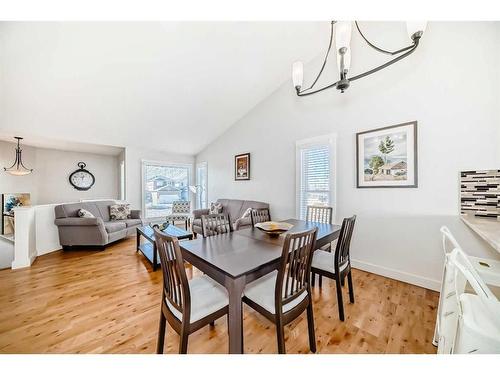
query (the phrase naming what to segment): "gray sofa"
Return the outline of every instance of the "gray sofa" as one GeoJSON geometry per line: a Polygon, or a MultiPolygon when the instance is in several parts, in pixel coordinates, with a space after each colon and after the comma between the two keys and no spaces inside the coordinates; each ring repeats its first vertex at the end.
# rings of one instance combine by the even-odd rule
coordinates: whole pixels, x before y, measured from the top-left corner
{"type": "Polygon", "coordinates": [[[110,221],[109,206],[115,204],[115,200],[97,201],[63,204],[55,207],[55,224],[58,228],[60,244],[67,250],[73,246],[96,246],[101,248],[110,243],[136,233],[136,227],[141,226],[142,222],[140,215],[140,210],[131,210],[131,219],[123,220],[110,221]],[[91,212],[96,218],[82,218],[78,216],[78,211],[82,208],[91,212]]]}
{"type": "MultiPolygon", "coordinates": [[[[251,225],[251,218],[249,217],[242,219],[241,217],[248,208],[269,208],[269,204],[267,203],[255,201],[231,199],[218,199],[216,203],[221,203],[223,208],[223,213],[228,213],[232,222],[233,228],[234,230],[238,230],[247,227],[251,225]]],[[[202,234],[201,220],[201,216],[209,214],[209,209],[200,209],[192,211],[194,217],[192,227],[193,233],[202,234]]]]}

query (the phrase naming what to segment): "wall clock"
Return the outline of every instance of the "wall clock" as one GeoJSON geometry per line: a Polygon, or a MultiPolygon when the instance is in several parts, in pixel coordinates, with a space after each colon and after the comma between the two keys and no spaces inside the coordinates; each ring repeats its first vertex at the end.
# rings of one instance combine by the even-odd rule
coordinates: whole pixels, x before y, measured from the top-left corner
{"type": "Polygon", "coordinates": [[[95,182],[95,178],[92,173],[85,169],[87,163],[81,162],[77,164],[80,169],[75,170],[69,177],[69,181],[72,186],[77,190],[84,191],[89,190],[93,186],[95,182]]]}

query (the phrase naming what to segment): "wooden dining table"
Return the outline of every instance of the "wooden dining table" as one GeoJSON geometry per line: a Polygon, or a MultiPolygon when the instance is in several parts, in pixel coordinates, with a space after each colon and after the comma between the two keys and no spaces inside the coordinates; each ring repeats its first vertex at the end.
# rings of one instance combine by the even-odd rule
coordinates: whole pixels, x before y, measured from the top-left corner
{"type": "MultiPolygon", "coordinates": [[[[281,255],[283,243],[285,236],[272,237],[258,229],[252,227],[224,234],[187,241],[183,241],[179,243],[184,259],[198,269],[222,285],[227,289],[229,300],[228,324],[229,338],[229,353],[243,354],[243,330],[242,297],[245,286],[249,283],[277,269],[281,255]]],[[[330,224],[311,222],[293,219],[284,220],[294,226],[286,233],[292,233],[307,230],[314,227],[318,228],[316,244],[317,249],[338,238],[340,231],[340,226],[330,224]]]]}

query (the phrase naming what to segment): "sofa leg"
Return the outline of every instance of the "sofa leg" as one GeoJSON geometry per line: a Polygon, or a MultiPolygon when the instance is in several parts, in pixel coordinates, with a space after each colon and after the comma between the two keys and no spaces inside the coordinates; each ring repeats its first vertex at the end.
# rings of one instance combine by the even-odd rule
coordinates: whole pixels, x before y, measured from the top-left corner
{"type": "Polygon", "coordinates": [[[68,245],[63,245],[62,247],[63,251],[68,251],[72,249],[72,246],[68,245]]]}

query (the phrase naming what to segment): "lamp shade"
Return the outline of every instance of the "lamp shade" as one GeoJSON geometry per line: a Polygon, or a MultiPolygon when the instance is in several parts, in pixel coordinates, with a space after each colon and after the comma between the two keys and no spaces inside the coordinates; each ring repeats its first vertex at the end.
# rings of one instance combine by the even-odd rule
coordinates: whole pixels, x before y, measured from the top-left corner
{"type": "Polygon", "coordinates": [[[297,61],[293,63],[292,68],[292,76],[293,86],[300,89],[302,87],[303,81],[303,64],[301,61],[297,61]]]}
{"type": "Polygon", "coordinates": [[[352,21],[338,21],[335,25],[335,43],[337,52],[344,47],[349,49],[350,45],[352,30],[352,21]]]}
{"type": "Polygon", "coordinates": [[[417,34],[419,38],[424,33],[427,25],[427,21],[408,21],[406,22],[407,26],[407,30],[409,37],[413,40],[415,35],[417,34]]]}

